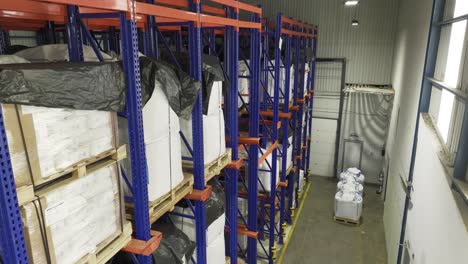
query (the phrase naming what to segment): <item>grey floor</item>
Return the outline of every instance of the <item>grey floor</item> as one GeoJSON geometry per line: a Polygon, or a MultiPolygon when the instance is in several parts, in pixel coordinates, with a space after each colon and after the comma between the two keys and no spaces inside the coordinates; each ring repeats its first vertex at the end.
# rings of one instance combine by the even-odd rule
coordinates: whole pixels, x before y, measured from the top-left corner
{"type": "Polygon", "coordinates": [[[385,264],[387,259],[383,223],[383,204],[376,192],[377,188],[372,186],[365,186],[365,192],[362,222],[360,226],[349,226],[337,223],[333,219],[334,197],[336,190],[336,182],[330,178],[313,176],[312,184],[296,227],[290,241],[283,260],[283,264],[311,264],[315,263],[322,264],[385,264]]]}

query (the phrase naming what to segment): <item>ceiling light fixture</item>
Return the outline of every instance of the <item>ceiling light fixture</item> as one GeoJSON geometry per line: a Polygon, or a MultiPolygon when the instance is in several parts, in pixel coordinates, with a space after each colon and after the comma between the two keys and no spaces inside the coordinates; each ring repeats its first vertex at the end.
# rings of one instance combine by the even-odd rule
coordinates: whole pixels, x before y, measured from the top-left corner
{"type": "Polygon", "coordinates": [[[354,26],[358,26],[359,25],[359,21],[357,20],[352,20],[352,21],[351,25],[354,26]]]}
{"type": "Polygon", "coordinates": [[[344,4],[346,6],[357,6],[355,5],[359,4],[359,0],[346,0],[344,4]]]}

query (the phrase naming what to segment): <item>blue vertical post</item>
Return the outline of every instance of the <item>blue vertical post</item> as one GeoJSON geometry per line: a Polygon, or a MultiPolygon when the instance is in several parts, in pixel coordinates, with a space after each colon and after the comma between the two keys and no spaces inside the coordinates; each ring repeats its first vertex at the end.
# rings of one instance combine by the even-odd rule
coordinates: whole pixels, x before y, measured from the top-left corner
{"type": "MultiPolygon", "coordinates": [[[[281,26],[282,24],[281,15],[278,15],[276,19],[277,30],[275,31],[274,44],[275,49],[274,78],[274,96],[273,105],[272,132],[272,136],[271,140],[273,145],[278,139],[278,133],[277,124],[279,120],[279,90],[281,79],[280,81],[281,61],[281,51],[280,47],[281,37],[281,26]]],[[[270,203],[269,222],[269,263],[273,264],[275,259],[276,254],[275,237],[275,218],[276,208],[275,204],[276,196],[276,185],[277,152],[277,148],[274,148],[271,154],[272,155],[271,170],[271,181],[269,203],[270,203]]]]}
{"type": "Polygon", "coordinates": [[[28,258],[27,250],[25,245],[25,241],[21,216],[18,201],[14,176],[12,168],[10,155],[2,109],[0,106],[0,167],[1,171],[0,180],[0,245],[4,263],[29,263],[28,258]]]}
{"type": "Polygon", "coordinates": [[[182,40],[182,34],[181,30],[178,30],[176,34],[176,50],[177,52],[181,52],[182,50],[182,45],[183,47],[182,40]]]}
{"type": "MultiPolygon", "coordinates": [[[[228,43],[229,47],[225,61],[227,65],[231,65],[227,68],[229,76],[230,84],[230,89],[227,95],[227,104],[226,110],[227,122],[229,129],[229,138],[230,136],[229,146],[232,150],[232,160],[238,160],[239,157],[238,152],[238,85],[238,51],[239,27],[226,26],[226,32],[227,32],[225,41],[228,43]]],[[[238,181],[239,171],[235,169],[226,169],[227,178],[226,182],[227,196],[227,219],[229,224],[228,249],[228,253],[230,258],[231,264],[237,264],[237,232],[238,202],[237,198],[238,190],[238,181]]],[[[227,17],[233,19],[238,19],[238,12],[230,7],[227,10],[227,17]]]]}
{"type": "MultiPolygon", "coordinates": [[[[291,224],[292,222],[292,218],[294,214],[295,207],[293,205],[293,199],[295,188],[295,180],[299,172],[299,167],[295,156],[297,152],[297,142],[299,140],[294,132],[292,141],[293,149],[293,153],[292,157],[293,163],[296,168],[295,172],[291,172],[289,176],[288,187],[288,198],[289,212],[288,223],[291,224]]],[[[292,36],[293,44],[295,51],[294,74],[293,95],[293,106],[297,105],[298,99],[299,75],[299,63],[300,59],[299,50],[300,52],[299,46],[300,38],[296,35],[292,36]]],[[[294,111],[292,115],[292,123],[295,132],[297,128],[297,111],[294,111]]],[[[293,26],[293,30],[295,31],[297,30],[297,26],[293,26]]]]}
{"type": "MultiPolygon", "coordinates": [[[[249,136],[251,137],[258,138],[259,136],[260,85],[261,74],[260,55],[260,45],[261,37],[260,32],[256,29],[250,29],[250,53],[251,73],[250,85],[249,116],[249,136]]],[[[249,231],[257,232],[258,226],[258,220],[257,216],[258,202],[258,146],[254,145],[249,145],[249,152],[248,177],[248,227],[249,231]]],[[[248,237],[247,254],[247,263],[256,263],[257,253],[257,239],[248,237]]],[[[261,23],[260,19],[257,14],[253,14],[251,18],[252,23],[253,22],[261,23]]]]}
{"type": "Polygon", "coordinates": [[[311,173],[310,168],[310,156],[311,146],[312,130],[313,112],[313,108],[314,94],[316,82],[316,71],[317,45],[318,29],[315,25],[315,29],[313,30],[312,47],[311,73],[310,90],[313,92],[310,94],[309,105],[310,113],[309,117],[308,128],[308,137],[307,139],[308,153],[306,161],[306,164],[307,180],[311,173]]]}
{"type": "MultiPolygon", "coordinates": [[[[192,114],[193,156],[194,178],[194,189],[202,191],[205,190],[204,161],[203,138],[203,121],[202,98],[202,92],[200,89],[192,114]]],[[[201,24],[198,22],[191,22],[189,25],[189,45],[190,67],[190,73],[191,77],[198,81],[202,81],[202,61],[201,56],[202,52],[201,39],[201,24]]],[[[195,201],[195,218],[196,232],[197,254],[197,263],[201,264],[205,264],[207,259],[206,252],[206,212],[205,203],[202,201],[195,201]]],[[[200,14],[201,8],[199,1],[190,0],[191,11],[200,14]]]]}
{"type": "Polygon", "coordinates": [[[9,43],[9,36],[7,31],[3,30],[0,29],[0,53],[1,55],[5,54],[7,47],[8,49],[9,43]]]}
{"type": "Polygon", "coordinates": [[[109,30],[109,49],[117,53],[118,54],[120,54],[120,46],[118,40],[117,32],[115,27],[110,27],[109,30]]]}
{"type": "Polygon", "coordinates": [[[79,9],[77,6],[67,5],[68,22],[67,27],[68,46],[69,56],[69,60],[73,62],[82,61],[83,59],[83,49],[81,37],[81,29],[78,23],[78,15],[79,9]]]}
{"type": "MultiPolygon", "coordinates": [[[[127,109],[128,127],[131,166],[132,174],[132,183],[134,203],[134,213],[135,235],[136,239],[147,241],[150,239],[150,226],[148,202],[148,175],[146,155],[144,139],[142,116],[142,97],[141,92],[138,50],[138,37],[135,20],[126,19],[126,13],[120,12],[120,24],[122,44],[122,53],[124,69],[126,74],[127,86],[127,98],[126,105],[127,109]]],[[[152,256],[147,256],[139,255],[138,260],[140,264],[148,264],[152,263],[152,256]]]]}
{"type": "MultiPolygon", "coordinates": [[[[144,40],[145,54],[150,57],[154,57],[153,58],[157,57],[157,34],[155,34],[155,27],[156,25],[154,16],[148,15],[147,17],[146,15],[147,21],[147,27],[143,34],[144,40]]],[[[153,4],[154,4],[155,0],[147,0],[148,3],[153,4]]]]}
{"type": "MultiPolygon", "coordinates": [[[[291,40],[288,35],[284,35],[285,47],[285,58],[284,63],[285,71],[284,96],[284,100],[282,112],[285,113],[289,113],[290,89],[289,90],[290,82],[290,75],[291,53],[291,40]]],[[[280,179],[282,182],[286,182],[287,178],[287,157],[288,141],[289,119],[283,117],[282,122],[282,162],[281,166],[282,170],[281,172],[280,179]]],[[[280,230],[279,243],[282,244],[284,243],[285,228],[286,228],[285,219],[286,187],[282,187],[280,194],[280,230]]],[[[281,27],[276,29],[281,31],[281,27]]]]}
{"type": "Polygon", "coordinates": [[[47,21],[46,24],[46,33],[45,31],[46,39],[48,44],[55,44],[57,43],[56,39],[55,30],[55,23],[52,21],[47,21]]]}
{"type": "MultiPolygon", "coordinates": [[[[265,18],[265,24],[263,36],[263,49],[262,51],[264,55],[263,58],[263,65],[261,73],[263,84],[261,106],[260,106],[262,111],[266,111],[268,108],[268,96],[269,84],[268,82],[270,73],[269,66],[269,60],[268,62],[269,56],[268,57],[269,49],[269,26],[268,28],[269,20],[265,18]]],[[[266,133],[267,129],[266,124],[262,124],[260,128],[260,132],[264,135],[268,134],[266,133]]],[[[261,141],[261,147],[264,148],[266,147],[266,140],[261,141]]]]}
{"type": "MultiPolygon", "coordinates": [[[[304,107],[305,109],[303,114],[305,114],[305,123],[301,129],[303,130],[302,135],[302,145],[306,147],[305,149],[302,149],[302,152],[301,169],[302,167],[305,173],[305,177],[307,177],[306,162],[308,159],[308,153],[307,134],[307,130],[309,121],[310,109],[308,106],[308,101],[306,101],[304,107]]],[[[310,69],[311,63],[311,56],[307,54],[308,49],[311,47],[311,37],[308,37],[304,39],[305,43],[305,56],[306,56],[305,60],[309,65],[309,71],[307,72],[307,76],[305,80],[304,79],[305,85],[305,93],[309,94],[309,90],[311,78],[310,79],[311,73],[310,69]]],[[[305,33],[310,33],[308,29],[305,33]]]]}
{"type": "MultiPolygon", "coordinates": [[[[305,56],[301,56],[301,51],[305,53],[304,46],[304,41],[305,43],[304,37],[300,36],[298,37],[299,51],[299,58],[298,67],[297,71],[299,75],[297,95],[298,100],[296,101],[298,102],[304,98],[304,84],[305,78],[304,80],[305,74],[304,76],[305,68],[305,56]]],[[[303,104],[298,103],[299,109],[296,114],[297,116],[295,133],[296,141],[295,156],[301,156],[302,152],[302,133],[303,111],[303,104]]],[[[302,163],[302,159],[293,158],[297,161],[297,166],[296,187],[295,191],[296,193],[295,197],[295,201],[296,207],[298,204],[298,195],[300,176],[300,170],[303,170],[302,163]]],[[[299,28],[298,30],[300,31],[303,29],[299,28]]]]}

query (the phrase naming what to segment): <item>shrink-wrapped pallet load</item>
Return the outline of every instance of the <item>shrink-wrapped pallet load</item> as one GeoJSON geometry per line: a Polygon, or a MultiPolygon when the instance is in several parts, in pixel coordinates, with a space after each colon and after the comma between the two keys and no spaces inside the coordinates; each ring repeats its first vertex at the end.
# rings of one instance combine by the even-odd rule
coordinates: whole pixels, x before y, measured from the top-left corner
{"type": "Polygon", "coordinates": [[[76,176],[36,192],[37,199],[22,206],[21,211],[28,251],[31,263],[58,263],[62,264],[75,263],[89,254],[95,253],[110,243],[122,233],[124,222],[123,218],[121,189],[119,177],[118,167],[114,162],[110,165],[91,165],[86,175],[80,177],[76,176]]]}
{"type": "MultiPolygon", "coordinates": [[[[34,184],[40,185],[68,173],[72,167],[78,164],[103,155],[116,147],[116,126],[115,113],[101,111],[38,107],[25,105],[2,104],[2,108],[10,151],[13,170],[17,187],[34,184]]],[[[14,56],[0,56],[0,64],[23,63],[29,63],[24,59],[14,56]]]]}

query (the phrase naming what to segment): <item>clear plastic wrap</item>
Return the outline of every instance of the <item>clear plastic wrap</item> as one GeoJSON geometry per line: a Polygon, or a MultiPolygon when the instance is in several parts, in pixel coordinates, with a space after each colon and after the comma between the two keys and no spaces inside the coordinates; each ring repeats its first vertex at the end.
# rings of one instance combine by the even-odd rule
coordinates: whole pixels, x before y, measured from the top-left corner
{"type": "Polygon", "coordinates": [[[28,250],[31,263],[39,264],[46,263],[75,263],[84,256],[95,251],[100,244],[112,237],[116,237],[121,233],[122,221],[121,201],[118,169],[115,164],[97,170],[77,179],[58,186],[47,188],[38,194],[38,199],[21,207],[22,218],[25,230],[28,250]]]}
{"type": "Polygon", "coordinates": [[[114,148],[116,140],[114,130],[114,123],[113,114],[109,112],[97,111],[75,110],[62,109],[27,106],[17,106],[18,115],[20,120],[23,134],[33,177],[36,184],[42,183],[48,180],[50,176],[60,172],[69,167],[77,163],[90,157],[96,156],[114,148]]]}

